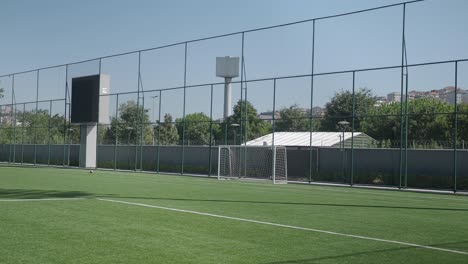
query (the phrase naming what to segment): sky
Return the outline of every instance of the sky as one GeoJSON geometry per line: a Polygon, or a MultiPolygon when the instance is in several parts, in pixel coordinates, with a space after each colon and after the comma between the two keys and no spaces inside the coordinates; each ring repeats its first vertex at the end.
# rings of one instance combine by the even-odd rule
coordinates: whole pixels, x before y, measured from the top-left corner
{"type": "MultiPolygon", "coordinates": [[[[2,0],[0,4],[0,75],[75,62],[108,55],[149,48],[200,38],[375,7],[400,2],[393,0],[251,0],[224,1],[206,0],[193,1],[185,0],[163,1],[146,0],[124,1],[120,0],[108,1],[51,1],[2,0]]],[[[314,72],[318,73],[376,67],[401,65],[402,5],[361,14],[317,21],[315,27],[315,53],[314,72]]],[[[427,0],[423,2],[406,5],[406,39],[409,64],[458,59],[468,59],[468,0],[427,0]]],[[[247,80],[311,73],[312,22],[245,34],[244,51],[247,80]]],[[[215,75],[215,56],[241,56],[241,34],[224,38],[188,44],[186,82],[190,85],[222,82],[215,75]]],[[[184,45],[141,53],[140,70],[142,89],[149,90],[184,86],[184,45]]],[[[64,98],[65,66],[41,71],[32,73],[15,75],[15,99],[16,103],[64,98]]],[[[111,93],[136,91],[138,87],[138,53],[102,60],[100,72],[111,75],[111,93]]],[[[454,83],[454,64],[410,68],[409,90],[422,90],[441,89],[454,83]]],[[[276,81],[276,110],[295,105],[310,108],[310,77],[276,81]]],[[[368,87],[378,96],[400,91],[400,69],[382,71],[362,72],[356,74],[356,88],[368,87]]],[[[314,80],[313,106],[323,106],[336,92],[352,89],[352,74],[318,76],[314,80]]],[[[248,83],[248,99],[261,111],[273,110],[273,81],[248,83]]],[[[210,113],[210,86],[186,89],[186,114],[197,112],[210,113]]],[[[176,118],[183,115],[183,89],[162,92],[161,114],[170,113],[176,118]]],[[[99,73],[98,61],[68,66],[68,78],[99,73]]],[[[149,109],[152,121],[158,119],[159,98],[153,99],[158,93],[145,93],[145,108],[149,109]]],[[[213,117],[218,119],[222,113],[222,86],[214,86],[213,117]]],[[[0,100],[0,105],[11,103],[12,76],[0,78],[0,85],[6,89],[5,97],[0,100]]],[[[459,87],[468,89],[468,63],[459,63],[459,87]]],[[[63,113],[63,101],[53,102],[53,113],[63,113]]],[[[137,99],[134,94],[119,96],[119,103],[137,99]]],[[[234,84],[233,101],[240,99],[239,84],[234,84]]],[[[24,108],[33,109],[36,104],[25,104],[24,108]]],[[[49,108],[49,102],[44,102],[38,107],[49,108]]],[[[116,96],[112,96],[111,105],[117,105],[116,96]]]]}

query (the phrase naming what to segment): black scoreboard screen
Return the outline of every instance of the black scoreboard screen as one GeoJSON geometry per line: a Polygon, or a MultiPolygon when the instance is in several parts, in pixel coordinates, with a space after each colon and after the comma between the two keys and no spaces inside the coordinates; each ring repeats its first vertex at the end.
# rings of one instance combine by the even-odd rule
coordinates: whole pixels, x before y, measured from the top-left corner
{"type": "Polygon", "coordinates": [[[94,75],[90,76],[72,78],[71,119],[71,123],[97,123],[99,118],[99,103],[100,75],[94,75]]]}

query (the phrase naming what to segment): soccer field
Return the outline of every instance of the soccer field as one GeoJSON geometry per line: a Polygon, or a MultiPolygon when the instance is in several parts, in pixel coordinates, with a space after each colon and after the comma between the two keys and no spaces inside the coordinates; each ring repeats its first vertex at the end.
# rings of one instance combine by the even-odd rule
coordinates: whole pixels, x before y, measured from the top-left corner
{"type": "Polygon", "coordinates": [[[97,171],[90,175],[89,171],[68,169],[0,167],[0,263],[266,263],[274,264],[299,263],[468,263],[468,197],[375,190],[295,185],[276,185],[260,182],[219,181],[214,179],[117,172],[97,171]]]}

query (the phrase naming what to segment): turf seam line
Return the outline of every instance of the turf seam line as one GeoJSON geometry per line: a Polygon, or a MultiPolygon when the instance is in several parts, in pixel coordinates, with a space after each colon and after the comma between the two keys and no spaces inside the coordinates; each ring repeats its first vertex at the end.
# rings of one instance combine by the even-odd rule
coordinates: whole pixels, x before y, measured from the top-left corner
{"type": "MultiPolygon", "coordinates": [[[[453,198],[447,197],[422,197],[414,196],[402,195],[398,195],[395,190],[395,193],[389,194],[391,193],[381,193],[377,194],[379,195],[398,198],[403,199],[410,199],[431,200],[448,200],[455,201],[464,202],[468,201],[468,199],[464,199],[461,197],[458,199],[454,197],[453,198]]],[[[314,188],[321,191],[326,191],[346,193],[352,193],[362,195],[366,195],[372,193],[370,192],[359,192],[358,190],[360,189],[354,189],[357,190],[358,191],[351,190],[340,190],[328,188],[314,188]]],[[[374,191],[385,191],[383,190],[373,189],[369,189],[367,190],[374,191]]],[[[414,192],[414,194],[427,194],[431,195],[431,193],[422,193],[414,192]]],[[[403,193],[403,192],[400,194],[409,194],[407,193],[403,193]]]]}
{"type": "Polygon", "coordinates": [[[58,201],[77,200],[82,200],[86,198],[32,198],[30,199],[0,199],[0,202],[31,202],[48,201],[58,201]]]}
{"type": "Polygon", "coordinates": [[[368,240],[381,242],[401,245],[413,247],[433,250],[446,252],[459,254],[468,255],[468,252],[435,247],[416,244],[412,243],[390,240],[383,239],[349,234],[330,231],[310,228],[288,225],[269,222],[247,219],[220,215],[208,213],[194,211],[161,206],[130,202],[118,200],[109,199],[97,198],[97,200],[115,203],[146,207],[166,210],[178,212],[187,213],[218,218],[247,222],[266,225],[280,227],[313,232],[346,237],[368,240]]]}

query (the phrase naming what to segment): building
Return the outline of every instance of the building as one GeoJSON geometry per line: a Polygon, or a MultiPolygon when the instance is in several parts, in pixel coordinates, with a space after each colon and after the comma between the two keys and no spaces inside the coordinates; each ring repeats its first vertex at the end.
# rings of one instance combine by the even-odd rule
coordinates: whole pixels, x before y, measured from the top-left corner
{"type": "Polygon", "coordinates": [[[326,109],[318,106],[312,108],[312,115],[315,117],[324,117],[326,112],[326,109]]]}
{"type": "Polygon", "coordinates": [[[387,97],[383,96],[378,96],[374,99],[376,99],[376,104],[375,102],[374,106],[380,106],[387,103],[387,97]]]}
{"type": "Polygon", "coordinates": [[[13,119],[12,115],[12,111],[13,111],[12,107],[8,106],[3,106],[5,107],[0,107],[0,124],[11,124],[13,119]]]}
{"type": "MultiPolygon", "coordinates": [[[[268,122],[273,123],[273,112],[271,111],[267,111],[269,112],[263,112],[258,115],[258,118],[264,121],[268,122]]],[[[279,111],[275,111],[275,116],[274,114],[275,120],[281,119],[280,118],[280,113],[279,111]]]]}
{"type": "Polygon", "coordinates": [[[462,101],[461,99],[462,103],[467,104],[468,104],[468,93],[466,93],[462,95],[462,101]]]}
{"type": "Polygon", "coordinates": [[[456,100],[459,103],[461,103],[462,99],[462,94],[457,94],[456,98],[455,96],[455,92],[453,91],[451,92],[450,92],[443,94],[443,101],[444,101],[452,105],[454,105],[456,100]]]}
{"type": "Polygon", "coordinates": [[[395,92],[387,94],[387,102],[390,103],[397,102],[401,102],[401,93],[398,92],[395,92]]]}
{"type": "MultiPolygon", "coordinates": [[[[353,140],[354,146],[356,148],[362,148],[371,147],[375,144],[375,140],[366,134],[359,132],[312,132],[312,147],[342,147],[344,142],[345,148],[350,148],[353,140]]],[[[278,146],[299,147],[310,147],[311,133],[309,132],[274,132],[274,145],[278,146]]],[[[256,146],[273,145],[273,133],[271,133],[245,143],[249,146],[256,146]]]]}

